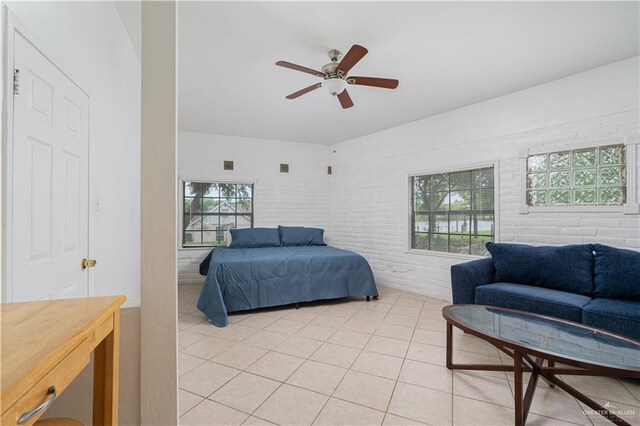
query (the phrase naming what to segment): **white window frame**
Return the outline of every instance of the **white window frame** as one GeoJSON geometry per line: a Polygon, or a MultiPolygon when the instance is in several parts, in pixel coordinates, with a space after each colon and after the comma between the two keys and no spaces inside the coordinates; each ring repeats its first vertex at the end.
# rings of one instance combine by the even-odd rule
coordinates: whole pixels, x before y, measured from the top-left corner
{"type": "Polygon", "coordinates": [[[433,251],[434,250],[415,249],[411,247],[412,237],[411,220],[413,199],[412,198],[412,179],[417,176],[421,176],[444,173],[453,173],[463,171],[492,167],[494,170],[494,242],[499,242],[500,226],[500,204],[499,159],[482,162],[460,164],[445,168],[424,170],[416,172],[411,172],[407,174],[405,179],[406,185],[406,210],[405,219],[406,239],[405,245],[406,249],[405,253],[428,256],[445,257],[457,259],[481,259],[486,256],[467,254],[433,251]]]}
{"type": "Polygon", "coordinates": [[[185,176],[180,176],[178,180],[178,221],[177,219],[178,235],[177,242],[179,251],[202,250],[208,251],[217,246],[204,246],[200,247],[196,246],[189,247],[183,247],[184,231],[183,227],[184,207],[184,183],[187,182],[210,183],[245,184],[249,184],[253,185],[252,201],[253,219],[253,225],[256,226],[256,189],[258,185],[258,179],[253,178],[251,179],[224,179],[200,178],[185,176]]]}
{"type": "Polygon", "coordinates": [[[637,135],[627,135],[629,136],[586,141],[581,143],[551,146],[543,146],[519,151],[519,157],[521,177],[520,204],[518,214],[540,213],[574,213],[578,212],[591,213],[603,212],[614,213],[619,213],[627,215],[640,215],[640,207],[638,203],[637,190],[638,173],[637,152],[640,139],[637,135]],[[527,157],[534,155],[601,147],[611,145],[624,145],[626,158],[625,166],[626,174],[626,203],[621,206],[576,205],[562,206],[528,206],[527,201],[527,157]]]}

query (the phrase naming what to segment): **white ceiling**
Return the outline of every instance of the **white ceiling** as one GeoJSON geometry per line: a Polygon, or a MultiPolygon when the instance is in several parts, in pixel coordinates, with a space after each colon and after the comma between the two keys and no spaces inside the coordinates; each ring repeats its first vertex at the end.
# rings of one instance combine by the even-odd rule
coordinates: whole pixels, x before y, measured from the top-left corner
{"type": "Polygon", "coordinates": [[[179,128],[183,130],[272,139],[329,144],[367,134],[519,90],[639,54],[639,2],[627,2],[286,2],[180,2],[179,7],[179,128]],[[287,100],[284,96],[321,80],[313,76],[275,66],[275,61],[284,60],[317,69],[328,62],[327,51],[335,47],[345,53],[354,42],[366,46],[370,52],[351,71],[351,75],[397,78],[401,82],[397,90],[390,90],[358,86],[348,87],[355,106],[345,111],[322,88],[294,100],[287,100]]]}

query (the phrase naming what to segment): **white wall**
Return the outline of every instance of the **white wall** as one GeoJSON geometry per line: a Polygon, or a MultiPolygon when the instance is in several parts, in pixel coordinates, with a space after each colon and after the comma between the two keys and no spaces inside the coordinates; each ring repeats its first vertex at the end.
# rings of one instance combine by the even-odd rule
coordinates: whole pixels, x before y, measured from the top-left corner
{"type": "MultiPolygon", "coordinates": [[[[330,148],[325,145],[289,142],[187,132],[179,132],[179,163],[178,167],[180,178],[186,180],[209,180],[255,182],[254,193],[254,227],[275,227],[279,225],[297,225],[327,228],[329,224],[329,184],[331,177],[327,173],[327,167],[330,163],[330,148]],[[234,171],[223,170],[223,160],[234,160],[234,171]],[[280,173],[280,163],[289,163],[289,173],[280,173]]],[[[198,274],[198,265],[210,250],[192,249],[179,249],[179,283],[203,282],[205,278],[198,274]]]]}
{"type": "Polygon", "coordinates": [[[128,298],[126,306],[139,306],[140,296],[140,122],[141,118],[140,101],[141,80],[140,65],[128,35],[112,2],[7,2],[8,7],[38,40],[30,40],[90,96],[90,256],[98,260],[98,266],[90,271],[90,295],[126,294],[128,298]],[[97,199],[101,206],[100,211],[94,210],[97,199]]]}
{"type": "MultiPolygon", "coordinates": [[[[90,96],[90,219],[90,256],[98,260],[98,266],[90,271],[90,295],[125,294],[128,298],[121,318],[120,385],[120,424],[129,425],[140,424],[140,311],[140,178],[141,84],[140,64],[128,35],[112,2],[7,2],[8,9],[28,28],[31,41],[90,96]],[[100,212],[95,210],[95,203],[99,198],[101,206],[100,212]]],[[[87,369],[57,400],[45,416],[62,415],[83,419],[87,424],[91,424],[91,370],[87,369]]]]}
{"type": "Polygon", "coordinates": [[[639,126],[638,105],[640,71],[636,57],[559,80],[363,137],[334,145],[332,157],[334,172],[331,188],[331,224],[329,229],[334,245],[362,253],[370,261],[378,283],[450,300],[450,266],[469,259],[446,255],[408,253],[408,173],[439,171],[445,168],[498,161],[500,190],[499,211],[499,241],[551,244],[597,242],[634,249],[640,248],[640,216],[617,213],[540,213],[518,214],[521,186],[519,154],[522,150],[542,147],[551,151],[583,142],[603,140],[622,142],[626,136],[637,136],[639,126]]]}

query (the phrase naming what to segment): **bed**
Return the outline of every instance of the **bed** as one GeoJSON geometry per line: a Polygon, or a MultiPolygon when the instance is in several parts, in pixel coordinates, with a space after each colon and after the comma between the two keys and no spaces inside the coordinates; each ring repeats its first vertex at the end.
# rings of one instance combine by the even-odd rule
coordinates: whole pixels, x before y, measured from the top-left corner
{"type": "Polygon", "coordinates": [[[310,301],[348,297],[352,296],[377,297],[378,293],[370,266],[362,256],[353,252],[323,245],[309,246],[280,246],[243,248],[223,247],[215,248],[201,264],[200,273],[207,276],[196,306],[218,327],[225,327],[228,323],[227,313],[310,301]]]}

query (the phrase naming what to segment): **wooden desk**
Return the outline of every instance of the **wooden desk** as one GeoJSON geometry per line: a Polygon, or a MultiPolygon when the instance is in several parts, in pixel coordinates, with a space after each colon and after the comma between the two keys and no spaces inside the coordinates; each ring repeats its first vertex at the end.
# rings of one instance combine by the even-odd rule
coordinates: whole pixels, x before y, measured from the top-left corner
{"type": "MultiPolygon", "coordinates": [[[[0,305],[1,339],[1,391],[0,395],[1,413],[1,424],[6,425],[18,424],[20,417],[62,393],[79,373],[88,365],[92,350],[94,354],[93,425],[116,425],[118,412],[119,331],[120,321],[120,305],[126,300],[126,296],[112,296],[5,304],[0,305]]],[[[47,405],[20,424],[31,425],[46,411],[47,405]]]]}

